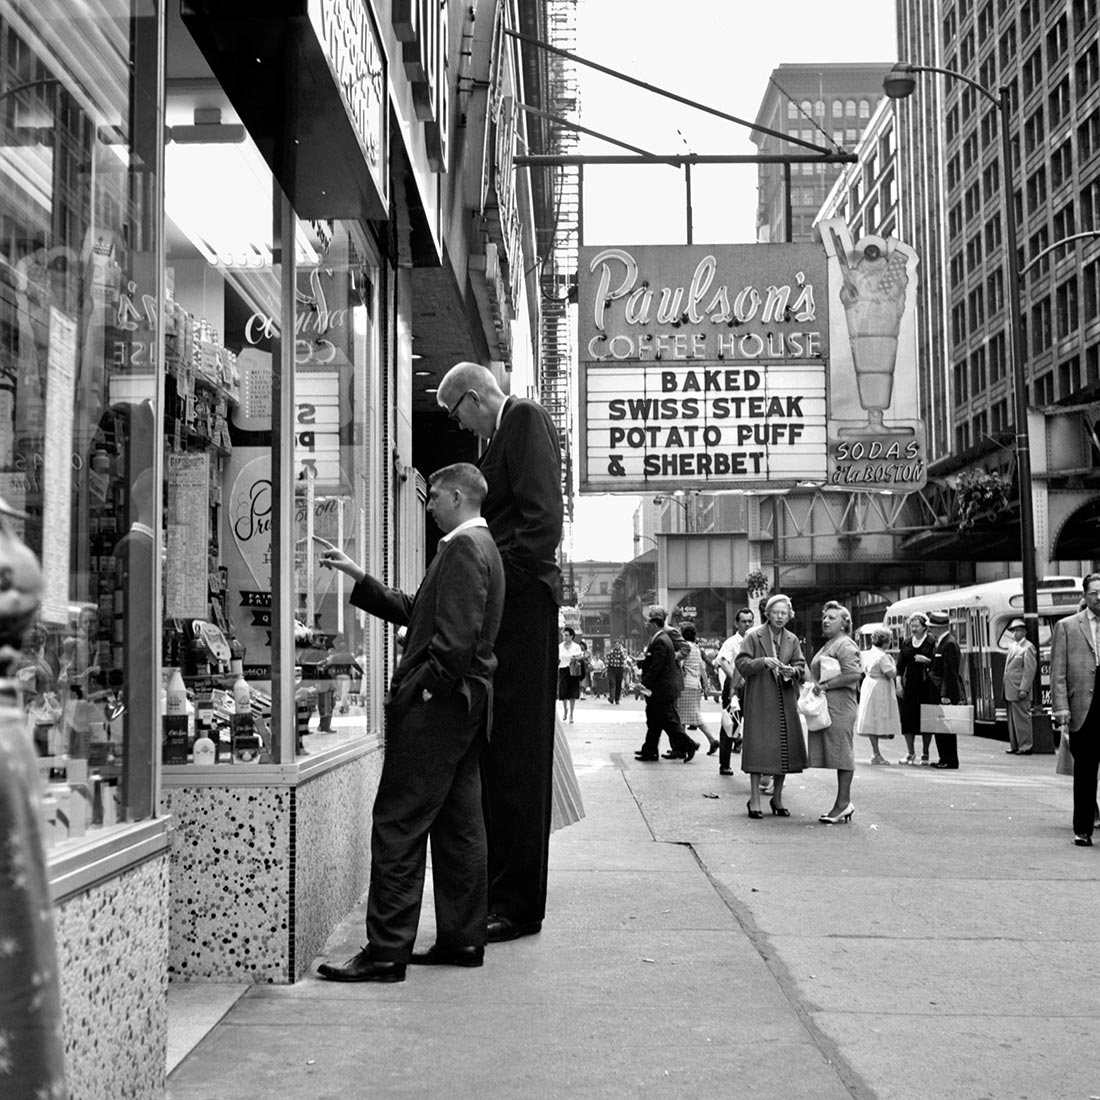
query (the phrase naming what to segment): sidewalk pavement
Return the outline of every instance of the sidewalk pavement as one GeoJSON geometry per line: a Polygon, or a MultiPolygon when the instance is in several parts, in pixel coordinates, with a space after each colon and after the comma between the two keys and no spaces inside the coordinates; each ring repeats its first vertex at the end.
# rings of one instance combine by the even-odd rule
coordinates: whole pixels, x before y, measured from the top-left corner
{"type": "MultiPolygon", "coordinates": [[[[1071,780],[1054,775],[1054,756],[1008,757],[1001,742],[960,738],[960,771],[868,766],[869,745],[858,738],[853,823],[824,827],[816,818],[833,804],[835,773],[815,770],[789,777],[784,796],[792,818],[747,819],[747,776],[719,777],[716,756],[646,765],[632,759],[644,736],[641,703],[582,700],[568,732],[588,816],[552,837],[549,911],[541,935],[488,947],[482,970],[411,968],[403,985],[339,985],[308,976],[293,987],[252,986],[169,1077],[168,1100],[328,1100],[332,1098],[647,1098],[758,1097],[767,1100],[1087,1100],[1100,1096],[1100,889],[1100,848],[1074,848],[1071,829],[1071,780]]],[[[362,906],[332,934],[327,957],[343,959],[363,944],[362,906]]],[[[427,897],[419,943],[434,942],[433,914],[427,897]]],[[[883,743],[889,760],[904,756],[903,742],[883,743]]]]}

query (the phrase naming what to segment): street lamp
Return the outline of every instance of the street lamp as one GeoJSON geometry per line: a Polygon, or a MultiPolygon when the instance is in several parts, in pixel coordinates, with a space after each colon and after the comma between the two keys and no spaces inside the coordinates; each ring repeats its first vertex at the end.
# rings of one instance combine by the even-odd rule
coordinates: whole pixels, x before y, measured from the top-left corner
{"type": "Polygon", "coordinates": [[[681,501],[677,497],[668,495],[658,494],[653,497],[653,503],[658,506],[666,502],[675,504],[681,508],[684,512],[685,522],[685,530],[688,534],[692,532],[692,501],[681,501]]]}
{"type": "Polygon", "coordinates": [[[884,78],[883,87],[887,97],[904,100],[914,92],[917,72],[934,72],[959,80],[969,85],[998,109],[1001,136],[1003,183],[1002,187],[1010,325],[1011,362],[1014,392],[1015,440],[1020,518],[1020,542],[1024,616],[1028,638],[1038,650],[1038,620],[1033,506],[1031,496],[1031,468],[1026,385],[1020,304],[1020,276],[1018,268],[1016,219],[1012,183],[1012,167],[1009,128],[1011,93],[1007,85],[1000,86],[997,95],[969,77],[956,71],[932,66],[914,65],[899,61],[884,78]]]}

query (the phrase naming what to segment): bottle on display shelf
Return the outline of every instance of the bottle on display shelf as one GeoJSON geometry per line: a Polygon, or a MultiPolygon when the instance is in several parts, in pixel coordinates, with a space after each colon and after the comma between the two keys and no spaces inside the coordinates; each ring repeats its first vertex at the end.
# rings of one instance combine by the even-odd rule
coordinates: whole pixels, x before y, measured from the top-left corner
{"type": "Polygon", "coordinates": [[[187,710],[187,696],[181,670],[175,666],[171,671],[165,692],[165,701],[163,725],[162,763],[167,764],[181,764],[187,762],[188,748],[188,732],[189,722],[187,710]]]}
{"type": "Polygon", "coordinates": [[[203,731],[201,736],[196,739],[193,750],[193,762],[197,765],[214,765],[217,761],[215,744],[207,732],[203,731]]]}
{"type": "Polygon", "coordinates": [[[242,673],[235,680],[232,688],[233,704],[233,712],[231,720],[231,743],[233,761],[239,763],[255,763],[259,757],[260,743],[255,731],[254,717],[252,712],[250,691],[242,673]]]}
{"type": "Polygon", "coordinates": [[[245,654],[245,648],[234,634],[230,640],[230,673],[236,677],[243,677],[243,662],[245,654]]]}

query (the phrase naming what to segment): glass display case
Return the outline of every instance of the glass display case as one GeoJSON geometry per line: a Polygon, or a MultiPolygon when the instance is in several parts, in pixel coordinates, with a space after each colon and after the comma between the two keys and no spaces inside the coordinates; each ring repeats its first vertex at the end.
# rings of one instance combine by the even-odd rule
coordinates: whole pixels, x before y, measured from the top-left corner
{"type": "Polygon", "coordinates": [[[140,821],[153,814],[155,741],[149,627],[155,616],[152,582],[132,590],[139,556],[150,570],[148,532],[142,556],[133,544],[141,522],[135,497],[155,498],[155,363],[160,304],[159,167],[157,19],[118,20],[106,4],[62,5],[45,0],[32,13],[18,5],[5,7],[0,23],[0,496],[26,516],[15,527],[41,560],[46,588],[39,618],[26,635],[21,681],[46,782],[46,843],[60,843],[119,823],[140,821]]]}

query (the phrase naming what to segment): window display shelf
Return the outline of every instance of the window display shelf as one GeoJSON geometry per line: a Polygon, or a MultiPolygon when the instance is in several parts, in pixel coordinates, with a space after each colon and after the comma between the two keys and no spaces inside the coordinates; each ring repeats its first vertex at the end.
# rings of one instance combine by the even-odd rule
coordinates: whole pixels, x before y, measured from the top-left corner
{"type": "Polygon", "coordinates": [[[164,765],[162,769],[162,786],[166,788],[199,787],[247,787],[296,786],[316,776],[340,767],[359,757],[383,749],[383,736],[379,731],[348,738],[335,734],[315,736],[310,755],[300,757],[291,763],[267,764],[164,765]]]}

